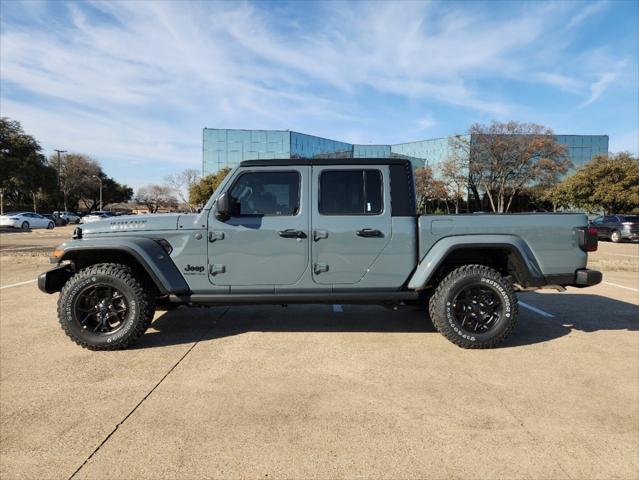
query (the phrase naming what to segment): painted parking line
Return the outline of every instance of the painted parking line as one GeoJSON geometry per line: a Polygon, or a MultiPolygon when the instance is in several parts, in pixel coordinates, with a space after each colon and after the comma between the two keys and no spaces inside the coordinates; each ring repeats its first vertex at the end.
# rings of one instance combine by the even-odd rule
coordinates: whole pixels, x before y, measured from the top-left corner
{"type": "Polygon", "coordinates": [[[333,312],[337,313],[339,312],[343,312],[343,309],[341,305],[339,304],[334,304],[333,307],[333,312]]]}
{"type": "Polygon", "coordinates": [[[0,287],[0,291],[2,289],[6,289],[19,286],[28,284],[33,283],[37,281],[37,279],[34,279],[30,280],[13,284],[0,287]]]}
{"type": "Polygon", "coordinates": [[[49,249],[52,247],[44,246],[24,246],[26,247],[6,248],[0,248],[0,253],[2,252],[15,251],[25,250],[34,249],[49,249]]]}
{"type": "Polygon", "coordinates": [[[604,281],[601,283],[608,285],[624,289],[636,292],[639,292],[639,289],[634,288],[614,283],[604,281]]]}
{"type": "Polygon", "coordinates": [[[521,301],[518,301],[519,305],[546,318],[554,318],[554,315],[538,308],[530,305],[521,301]]]}

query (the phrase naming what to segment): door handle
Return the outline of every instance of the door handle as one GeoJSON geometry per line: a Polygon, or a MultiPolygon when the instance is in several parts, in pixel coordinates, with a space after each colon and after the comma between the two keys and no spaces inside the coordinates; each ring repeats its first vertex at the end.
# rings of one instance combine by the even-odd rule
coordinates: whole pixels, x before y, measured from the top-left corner
{"type": "Polygon", "coordinates": [[[319,241],[320,239],[324,239],[328,238],[328,231],[324,230],[314,230],[313,233],[313,240],[315,241],[319,241]]]}
{"type": "Polygon", "coordinates": [[[375,229],[365,228],[366,229],[357,230],[356,233],[357,236],[368,238],[375,237],[382,237],[385,235],[379,230],[375,229]]]}
{"type": "Polygon", "coordinates": [[[327,264],[319,263],[315,263],[313,266],[313,270],[314,274],[324,273],[329,271],[329,267],[327,264]]]}
{"type": "Polygon", "coordinates": [[[285,229],[287,230],[282,230],[278,232],[279,236],[283,237],[284,238],[296,238],[300,239],[308,237],[307,236],[304,232],[300,230],[290,229],[285,229]]]}
{"type": "Polygon", "coordinates": [[[224,232],[220,232],[210,231],[208,236],[209,242],[214,242],[218,240],[222,240],[226,237],[225,236],[224,232]]]}

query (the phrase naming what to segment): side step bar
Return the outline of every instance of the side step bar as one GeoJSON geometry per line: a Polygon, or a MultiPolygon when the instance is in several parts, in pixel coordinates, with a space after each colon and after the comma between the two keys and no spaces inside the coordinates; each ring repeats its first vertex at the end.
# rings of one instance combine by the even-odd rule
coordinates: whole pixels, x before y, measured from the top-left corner
{"type": "Polygon", "coordinates": [[[170,295],[168,300],[172,303],[177,303],[193,305],[235,305],[258,304],[331,304],[335,303],[346,304],[382,304],[398,302],[405,300],[416,300],[420,297],[417,291],[405,291],[377,292],[320,293],[291,293],[259,294],[202,294],[180,295],[170,295]]]}

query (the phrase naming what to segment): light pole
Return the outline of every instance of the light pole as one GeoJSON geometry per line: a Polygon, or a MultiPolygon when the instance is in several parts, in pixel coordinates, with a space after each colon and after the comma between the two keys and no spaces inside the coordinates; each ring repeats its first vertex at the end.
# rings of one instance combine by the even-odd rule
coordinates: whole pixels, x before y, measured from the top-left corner
{"type": "MultiPolygon", "coordinates": [[[[61,184],[61,155],[62,153],[66,153],[68,152],[64,150],[54,149],[55,152],[57,152],[57,170],[58,176],[57,174],[58,193],[57,198],[58,196],[58,203],[57,201],[58,211],[60,208],[61,184]]],[[[64,206],[66,211],[66,201],[64,206]]]]}
{"type": "Polygon", "coordinates": [[[98,179],[100,183],[99,203],[99,211],[102,211],[102,184],[103,184],[102,180],[99,176],[95,175],[92,175],[92,177],[98,179]]]}

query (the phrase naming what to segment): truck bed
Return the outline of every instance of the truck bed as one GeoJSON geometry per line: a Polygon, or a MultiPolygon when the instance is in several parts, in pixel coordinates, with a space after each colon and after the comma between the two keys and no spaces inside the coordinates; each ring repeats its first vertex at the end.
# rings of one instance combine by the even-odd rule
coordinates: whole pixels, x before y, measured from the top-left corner
{"type": "Polygon", "coordinates": [[[528,245],[544,275],[560,274],[573,271],[577,268],[586,268],[587,254],[579,248],[576,228],[588,226],[586,214],[529,213],[531,214],[475,214],[424,216],[418,217],[419,253],[420,262],[438,241],[450,236],[504,234],[519,238],[528,245]]]}

